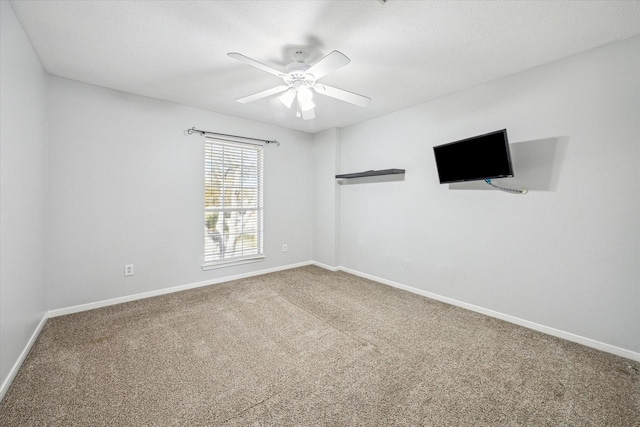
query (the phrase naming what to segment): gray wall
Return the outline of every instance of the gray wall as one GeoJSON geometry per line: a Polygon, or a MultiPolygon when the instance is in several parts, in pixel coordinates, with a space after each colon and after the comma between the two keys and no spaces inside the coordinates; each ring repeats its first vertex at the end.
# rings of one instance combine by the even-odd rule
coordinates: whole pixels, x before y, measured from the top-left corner
{"type": "Polygon", "coordinates": [[[0,384],[4,384],[46,311],[46,280],[45,223],[48,213],[46,203],[47,141],[46,94],[47,75],[40,63],[8,2],[1,1],[0,9],[0,193],[0,384]]]}
{"type": "MultiPolygon", "coordinates": [[[[640,192],[637,186],[640,181],[640,37],[635,37],[350,127],[341,130],[339,173],[392,168],[406,168],[405,181],[342,185],[339,189],[339,256],[335,264],[359,272],[635,352],[640,352],[640,192]],[[502,180],[503,185],[524,186],[531,190],[527,195],[517,196],[493,190],[488,185],[439,185],[432,146],[504,128],[508,130],[516,178],[502,180]]],[[[326,144],[330,156],[336,149],[326,144]]],[[[326,202],[318,196],[316,206],[326,202]]],[[[328,193],[326,203],[334,202],[328,193]]]]}
{"type": "Polygon", "coordinates": [[[313,149],[314,171],[313,189],[314,203],[313,260],[327,267],[334,267],[338,265],[339,253],[339,217],[340,211],[339,206],[339,188],[334,177],[338,173],[340,129],[333,128],[314,134],[313,149]]]}
{"type": "Polygon", "coordinates": [[[308,261],[312,259],[313,169],[311,144],[313,137],[308,134],[85,84],[52,76],[49,87],[49,168],[50,190],[48,291],[49,309],[56,309],[131,295],[308,261]],[[201,135],[185,136],[184,131],[192,126],[218,132],[279,140],[280,146],[265,146],[264,175],[264,236],[266,261],[202,272],[204,232],[203,193],[204,148],[201,135]],[[135,264],[135,276],[123,277],[124,264],[135,264]],[[282,253],[282,244],[288,244],[288,253],[282,253]]]}

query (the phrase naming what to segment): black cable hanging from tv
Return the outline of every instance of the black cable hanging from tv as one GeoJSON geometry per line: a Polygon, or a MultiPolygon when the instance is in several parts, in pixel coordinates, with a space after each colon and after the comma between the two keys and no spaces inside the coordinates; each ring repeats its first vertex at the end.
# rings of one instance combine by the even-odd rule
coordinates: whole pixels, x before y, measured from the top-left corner
{"type": "Polygon", "coordinates": [[[491,186],[497,189],[508,193],[515,194],[525,194],[529,191],[526,189],[514,189],[498,186],[492,183],[491,179],[485,179],[485,182],[491,186]]]}
{"type": "Polygon", "coordinates": [[[227,134],[201,130],[192,127],[185,132],[189,135],[197,133],[203,136],[209,135],[227,137],[239,139],[244,140],[256,141],[261,142],[268,145],[271,144],[275,144],[280,147],[280,143],[276,140],[268,140],[242,136],[227,134]]]}

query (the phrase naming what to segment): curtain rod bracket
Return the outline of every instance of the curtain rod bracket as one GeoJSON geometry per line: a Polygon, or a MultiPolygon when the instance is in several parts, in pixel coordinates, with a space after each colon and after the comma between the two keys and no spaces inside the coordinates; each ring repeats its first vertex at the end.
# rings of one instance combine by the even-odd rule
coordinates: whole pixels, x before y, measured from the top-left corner
{"type": "Polygon", "coordinates": [[[262,142],[267,145],[271,144],[275,144],[280,147],[280,143],[276,140],[267,140],[248,137],[233,135],[213,132],[196,129],[194,126],[186,131],[188,135],[192,134],[197,133],[203,136],[210,135],[214,135],[234,138],[248,140],[258,141],[262,142]]]}

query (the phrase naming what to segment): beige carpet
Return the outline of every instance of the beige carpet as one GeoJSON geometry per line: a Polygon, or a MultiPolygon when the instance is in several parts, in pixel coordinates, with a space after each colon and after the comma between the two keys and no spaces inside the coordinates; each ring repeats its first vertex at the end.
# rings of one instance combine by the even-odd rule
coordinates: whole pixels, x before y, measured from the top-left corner
{"type": "Polygon", "coordinates": [[[225,426],[422,426],[499,425],[640,426],[640,379],[638,363],[344,273],[332,273],[316,267],[305,267],[51,319],[50,318],[0,406],[0,426],[148,426],[152,425],[225,426]]]}

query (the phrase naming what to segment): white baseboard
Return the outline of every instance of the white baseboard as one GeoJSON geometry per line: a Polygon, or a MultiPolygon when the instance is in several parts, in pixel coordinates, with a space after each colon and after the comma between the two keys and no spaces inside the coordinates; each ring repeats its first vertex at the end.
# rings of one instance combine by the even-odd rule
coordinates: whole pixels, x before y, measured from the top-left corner
{"type": "Polygon", "coordinates": [[[186,290],[275,272],[310,265],[314,265],[333,272],[341,271],[401,289],[426,297],[483,314],[583,345],[636,361],[640,362],[640,353],[635,352],[625,349],[522,319],[446,297],[379,277],[341,266],[335,267],[313,261],[298,263],[231,276],[183,285],[116,298],[59,309],[51,310],[46,313],[35,329],[9,374],[0,387],[0,401],[2,400],[45,324],[48,318],[70,314],[122,303],[186,290]]]}
{"type": "Polygon", "coordinates": [[[321,263],[314,261],[311,264],[322,268],[331,271],[336,272],[341,270],[341,267],[333,267],[326,264],[321,263]]]}
{"type": "Polygon", "coordinates": [[[38,337],[47,320],[54,317],[80,312],[122,303],[181,291],[251,277],[314,264],[314,261],[307,261],[247,273],[183,285],[115,298],[48,311],[35,329],[22,352],[0,387],[0,401],[2,400],[31,349],[38,337]]]}
{"type": "Polygon", "coordinates": [[[47,321],[48,317],[48,313],[45,314],[39,323],[36,327],[29,339],[25,347],[14,364],[9,373],[5,379],[0,387],[0,402],[3,399],[10,386],[34,344],[47,321]]]}
{"type": "Polygon", "coordinates": [[[341,266],[334,267],[314,261],[308,261],[231,276],[183,285],[106,300],[49,311],[46,318],[54,317],[122,303],[186,290],[275,272],[310,265],[314,265],[333,272],[342,271],[352,274],[436,300],[486,315],[570,341],[636,361],[640,361],[640,353],[635,352],[571,333],[478,306],[433,293],[341,266]]]}
{"type": "MultiPolygon", "coordinates": [[[[332,271],[342,271],[371,280],[414,293],[425,297],[443,302],[505,321],[563,339],[574,342],[609,353],[636,361],[640,362],[640,353],[629,350],[564,331],[519,318],[447,297],[402,284],[341,266],[336,268],[328,268],[332,271]]],[[[323,266],[316,263],[314,265],[323,266]]]]}
{"type": "Polygon", "coordinates": [[[266,269],[230,276],[177,286],[151,291],[120,297],[64,308],[52,310],[48,311],[48,317],[55,317],[94,309],[118,304],[147,298],[202,287],[226,282],[275,272],[304,266],[313,264],[313,260],[304,262],[266,269]]]}

